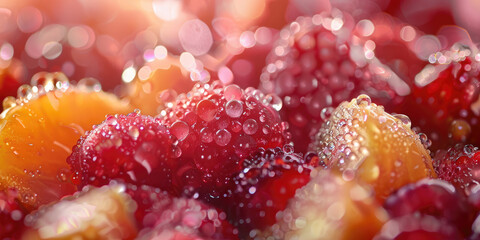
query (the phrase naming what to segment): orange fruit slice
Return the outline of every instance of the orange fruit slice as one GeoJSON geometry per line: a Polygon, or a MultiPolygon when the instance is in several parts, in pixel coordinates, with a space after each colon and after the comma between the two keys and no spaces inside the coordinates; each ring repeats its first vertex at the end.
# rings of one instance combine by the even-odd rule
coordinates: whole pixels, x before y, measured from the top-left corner
{"type": "Polygon", "coordinates": [[[133,111],[129,104],[120,100],[116,96],[101,91],[99,84],[87,79],[82,80],[75,86],[70,85],[66,76],[60,73],[42,73],[35,76],[32,80],[32,86],[26,85],[21,86],[18,91],[18,98],[8,97],[3,101],[5,110],[0,114],[0,190],[11,188],[18,189],[21,201],[32,208],[58,199],[75,191],[76,187],[71,183],[69,175],[69,167],[65,160],[70,154],[72,148],[80,137],[95,124],[101,123],[107,114],[126,113],[133,111]]]}
{"type": "Polygon", "coordinates": [[[310,148],[319,153],[320,157],[330,169],[341,171],[345,179],[357,179],[373,186],[378,200],[382,201],[392,192],[407,184],[412,183],[427,177],[435,177],[432,161],[428,151],[417,134],[410,127],[411,123],[406,115],[391,115],[385,112],[382,106],[374,104],[367,95],[361,95],[349,102],[344,102],[332,112],[330,119],[325,123],[316,135],[315,139],[310,148]]]}

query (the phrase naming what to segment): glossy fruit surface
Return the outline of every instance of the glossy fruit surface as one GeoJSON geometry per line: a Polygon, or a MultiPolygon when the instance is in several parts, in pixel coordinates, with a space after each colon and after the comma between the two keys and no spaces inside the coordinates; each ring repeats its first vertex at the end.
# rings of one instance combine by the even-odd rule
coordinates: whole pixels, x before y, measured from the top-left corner
{"type": "Polygon", "coordinates": [[[325,123],[316,135],[314,140],[309,147],[318,153],[321,160],[325,162],[327,166],[333,170],[342,172],[343,176],[348,179],[356,179],[369,184],[374,188],[377,199],[383,201],[388,195],[406,184],[415,182],[426,177],[434,177],[435,174],[429,152],[422,143],[420,137],[410,129],[410,120],[404,115],[391,115],[385,112],[382,106],[374,104],[368,96],[362,94],[349,102],[344,102],[332,112],[330,119],[325,123]]]}
{"type": "Polygon", "coordinates": [[[0,116],[0,178],[0,189],[17,188],[22,202],[34,208],[74,192],[75,188],[69,179],[69,167],[65,160],[71,152],[71,148],[81,135],[95,124],[101,123],[106,114],[126,113],[132,110],[128,104],[121,101],[113,95],[101,91],[98,84],[89,84],[89,78],[77,85],[70,85],[64,74],[56,73],[52,74],[42,73],[32,80],[32,87],[26,85],[19,88],[18,98],[7,98],[4,102],[4,110],[0,116]]]}

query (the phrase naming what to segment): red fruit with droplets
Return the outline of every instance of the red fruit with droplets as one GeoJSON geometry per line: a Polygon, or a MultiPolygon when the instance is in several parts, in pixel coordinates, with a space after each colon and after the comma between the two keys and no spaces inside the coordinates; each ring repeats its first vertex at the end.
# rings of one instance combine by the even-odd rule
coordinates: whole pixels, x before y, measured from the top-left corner
{"type": "Polygon", "coordinates": [[[267,64],[261,77],[261,89],[278,95],[283,101],[284,105],[281,111],[282,116],[289,124],[295,146],[298,151],[305,152],[311,136],[329,116],[328,107],[335,107],[343,101],[348,100],[362,93],[366,93],[376,102],[384,104],[388,103],[400,95],[406,95],[408,86],[391,71],[374,58],[368,59],[363,52],[362,45],[352,45],[351,40],[354,23],[351,17],[347,14],[333,9],[331,15],[324,13],[309,17],[301,17],[280,31],[278,40],[267,59],[267,64]]]}
{"type": "Polygon", "coordinates": [[[213,240],[218,239],[238,239],[237,230],[230,225],[226,219],[226,214],[195,199],[179,198],[172,197],[162,190],[144,185],[139,187],[132,185],[127,185],[126,193],[130,195],[137,204],[137,209],[135,215],[137,221],[143,229],[139,234],[138,239],[200,239],[209,239],[213,240]]]}
{"type": "Polygon", "coordinates": [[[412,126],[420,127],[421,131],[427,134],[433,143],[431,149],[434,152],[439,149],[445,149],[456,143],[470,143],[476,145],[480,142],[480,135],[473,134],[480,131],[479,117],[480,115],[480,82],[478,79],[480,75],[480,67],[479,56],[476,51],[460,45],[455,45],[449,51],[439,52],[431,55],[428,60],[434,64],[427,65],[415,78],[415,85],[410,95],[405,98],[405,102],[397,106],[396,112],[402,113],[408,115],[412,121],[412,126]]]}
{"type": "Polygon", "coordinates": [[[284,145],[287,140],[286,126],[281,120],[277,110],[281,105],[281,101],[274,95],[264,95],[259,91],[252,88],[242,89],[235,85],[223,86],[218,81],[211,84],[196,85],[193,90],[186,94],[179,95],[173,106],[165,109],[160,116],[162,123],[168,126],[171,133],[178,138],[174,151],[176,155],[179,168],[174,170],[173,185],[180,193],[194,193],[199,192],[204,196],[211,198],[219,197],[223,188],[243,169],[243,159],[260,147],[267,148],[272,148],[284,145]]]}
{"type": "Polygon", "coordinates": [[[450,223],[434,217],[426,215],[408,215],[400,217],[394,218],[385,223],[380,231],[373,239],[376,240],[417,240],[430,239],[441,240],[464,239],[458,229],[450,223]]]}
{"type": "Polygon", "coordinates": [[[292,145],[285,145],[283,149],[278,147],[273,149],[259,149],[244,161],[244,165],[245,169],[237,176],[234,179],[235,184],[232,188],[233,195],[231,200],[223,202],[224,207],[235,226],[238,226],[241,233],[248,235],[251,230],[262,230],[276,222],[276,213],[285,209],[289,200],[294,196],[297,189],[302,187],[309,182],[310,176],[311,166],[307,165],[302,155],[294,153],[292,145]]]}
{"type": "Polygon", "coordinates": [[[469,236],[470,232],[470,227],[474,219],[475,211],[463,196],[457,192],[453,186],[448,183],[441,180],[433,179],[425,179],[416,183],[410,184],[403,187],[386,199],[384,206],[392,218],[410,215],[427,215],[432,216],[442,221],[449,223],[459,229],[465,236],[469,236]]]}
{"type": "Polygon", "coordinates": [[[84,135],[73,148],[72,154],[68,157],[67,162],[71,167],[73,174],[73,181],[77,184],[80,190],[83,186],[90,185],[99,186],[107,184],[113,179],[120,179],[128,183],[143,184],[147,184],[161,188],[168,191],[171,190],[171,164],[173,138],[170,134],[167,128],[162,125],[159,121],[149,116],[145,116],[135,112],[128,115],[109,116],[104,122],[98,125],[84,135]]]}
{"type": "Polygon", "coordinates": [[[0,227],[0,239],[19,239],[24,228],[25,228],[23,220],[27,212],[20,203],[18,199],[18,194],[16,190],[12,189],[9,189],[4,191],[0,191],[0,223],[2,223],[0,227]]]}
{"type": "Polygon", "coordinates": [[[441,179],[447,181],[452,184],[460,190],[469,195],[471,188],[480,185],[480,150],[472,145],[467,145],[457,144],[457,145],[447,150],[448,151],[443,150],[437,151],[434,161],[434,166],[438,176],[441,179]]]}

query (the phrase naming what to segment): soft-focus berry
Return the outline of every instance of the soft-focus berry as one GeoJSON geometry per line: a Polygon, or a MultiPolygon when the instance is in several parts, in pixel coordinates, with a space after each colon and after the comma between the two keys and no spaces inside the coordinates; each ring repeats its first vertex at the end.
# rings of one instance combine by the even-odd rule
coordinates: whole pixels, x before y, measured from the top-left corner
{"type": "Polygon", "coordinates": [[[137,233],[137,229],[135,219],[133,215],[135,210],[135,203],[125,192],[126,187],[123,185],[116,185],[104,186],[100,188],[90,187],[76,193],[72,196],[66,197],[59,201],[43,206],[36,211],[25,217],[25,223],[29,228],[27,232],[23,235],[23,239],[56,239],[60,240],[75,239],[134,239],[137,233]]]}
{"type": "Polygon", "coordinates": [[[434,161],[434,166],[438,176],[441,179],[449,182],[459,189],[463,191],[467,194],[469,194],[471,189],[472,188],[480,184],[480,150],[472,145],[467,145],[457,144],[457,145],[447,150],[441,150],[437,151],[434,161]]]}
{"type": "Polygon", "coordinates": [[[453,186],[441,180],[433,179],[425,179],[418,182],[407,185],[403,187],[386,199],[384,206],[392,218],[408,215],[418,214],[419,215],[430,215],[455,226],[468,236],[470,231],[470,226],[475,215],[473,209],[462,195],[457,192],[453,186]]]}
{"type": "Polygon", "coordinates": [[[315,135],[315,139],[310,146],[311,150],[318,153],[321,161],[334,171],[340,171],[346,179],[357,179],[369,184],[374,188],[377,199],[382,201],[392,192],[409,183],[415,182],[423,178],[435,176],[429,152],[422,143],[420,137],[410,129],[410,119],[404,115],[391,115],[385,112],[382,106],[374,104],[367,95],[361,95],[349,102],[344,102],[333,111],[330,118],[315,135]]]}
{"type": "Polygon", "coordinates": [[[385,223],[380,232],[372,239],[377,240],[421,240],[425,239],[446,240],[457,240],[464,239],[458,229],[450,223],[428,215],[407,215],[391,219],[385,223]]]}
{"type": "Polygon", "coordinates": [[[120,179],[129,183],[153,185],[167,191],[171,190],[172,160],[172,147],[174,138],[170,134],[167,128],[154,118],[134,112],[128,115],[108,116],[106,120],[89,131],[80,139],[67,160],[71,167],[74,181],[80,189],[87,185],[101,186],[107,184],[113,179],[120,179]]]}
{"type": "Polygon", "coordinates": [[[288,202],[294,195],[296,190],[302,187],[309,182],[311,167],[305,163],[304,157],[300,154],[293,153],[293,147],[290,145],[286,145],[282,148],[268,149],[259,149],[244,161],[245,168],[239,175],[234,178],[235,186],[233,186],[233,196],[231,200],[224,202],[224,207],[233,223],[238,226],[240,231],[246,235],[252,230],[256,229],[261,230],[275,223],[275,218],[278,211],[284,210],[288,202]]]}
{"type": "Polygon", "coordinates": [[[174,152],[179,168],[174,171],[173,182],[175,188],[183,194],[186,191],[192,193],[201,192],[203,197],[216,198],[222,195],[219,190],[232,180],[231,179],[243,169],[243,160],[250,154],[260,147],[271,148],[283,146],[288,137],[286,130],[288,126],[282,122],[277,111],[281,106],[281,101],[274,95],[265,95],[259,91],[252,88],[242,89],[235,85],[222,86],[218,81],[211,84],[198,84],[189,93],[179,95],[175,103],[161,112],[159,117],[164,124],[169,127],[170,132],[179,139],[174,148],[174,152]]]}
{"type": "Polygon", "coordinates": [[[0,227],[0,239],[19,239],[25,227],[23,222],[24,218],[27,213],[26,209],[21,205],[19,200],[17,191],[13,189],[9,189],[4,191],[0,191],[0,222],[2,223],[0,227]]]}
{"type": "Polygon", "coordinates": [[[353,181],[346,181],[340,176],[328,171],[322,170],[318,172],[312,170],[312,180],[305,186],[297,191],[294,198],[290,201],[286,209],[277,214],[277,223],[264,232],[256,236],[252,232],[249,236],[255,239],[288,239],[320,240],[355,239],[371,239],[379,231],[383,224],[387,219],[387,215],[385,211],[376,201],[373,193],[370,188],[362,186],[353,181]]]}
{"type": "Polygon", "coordinates": [[[309,136],[313,135],[328,117],[329,113],[328,107],[335,107],[343,101],[348,100],[362,93],[370,95],[375,102],[386,104],[398,96],[407,94],[408,86],[391,71],[374,58],[368,59],[361,45],[352,45],[351,39],[354,23],[352,19],[348,14],[333,9],[331,14],[324,13],[309,17],[301,17],[281,30],[277,41],[267,59],[267,64],[261,77],[261,89],[276,94],[282,99],[284,104],[281,113],[285,120],[289,123],[296,149],[301,152],[306,152],[309,136]]]}

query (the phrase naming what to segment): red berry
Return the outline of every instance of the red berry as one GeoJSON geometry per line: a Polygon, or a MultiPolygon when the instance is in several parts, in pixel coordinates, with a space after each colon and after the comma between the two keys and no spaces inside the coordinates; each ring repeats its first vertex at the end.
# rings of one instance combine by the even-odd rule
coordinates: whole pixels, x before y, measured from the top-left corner
{"type": "Polygon", "coordinates": [[[4,191],[0,191],[0,224],[1,222],[0,231],[0,239],[20,239],[21,234],[25,226],[23,222],[25,216],[27,212],[20,204],[16,190],[12,189],[9,189],[4,191]]]}
{"type": "Polygon", "coordinates": [[[455,226],[463,232],[468,237],[474,216],[474,211],[463,196],[457,192],[453,186],[443,181],[435,179],[425,179],[415,183],[407,185],[400,189],[386,200],[384,206],[392,218],[410,215],[427,215],[432,216],[455,226]]]}
{"type": "Polygon", "coordinates": [[[380,232],[372,239],[377,240],[418,240],[429,239],[442,240],[463,239],[459,231],[451,223],[443,221],[432,216],[424,215],[407,215],[400,217],[394,218],[385,223],[380,232]]]}
{"type": "Polygon", "coordinates": [[[98,125],[92,130],[86,133],[73,148],[72,154],[68,157],[67,161],[70,165],[74,174],[73,179],[80,189],[84,186],[89,185],[100,186],[108,183],[113,179],[120,179],[128,183],[143,184],[148,184],[166,190],[171,190],[171,167],[170,162],[172,151],[171,147],[173,139],[167,129],[157,120],[152,117],[141,115],[138,113],[132,113],[128,115],[109,116],[104,122],[98,125]]]}
{"type": "Polygon", "coordinates": [[[370,95],[374,101],[384,104],[396,97],[398,94],[395,89],[401,94],[407,94],[402,92],[405,84],[400,80],[392,77],[392,73],[378,62],[373,65],[373,59],[367,59],[361,46],[351,44],[351,35],[354,23],[350,16],[338,11],[332,11],[332,15],[320,14],[313,17],[301,17],[281,30],[279,38],[267,59],[267,64],[261,77],[261,88],[267,92],[273,92],[283,99],[284,106],[280,113],[290,125],[294,143],[297,150],[305,153],[311,136],[329,116],[328,107],[334,107],[343,101],[348,100],[362,93],[370,95]],[[377,74],[380,70],[384,74],[377,74]]]}
{"type": "Polygon", "coordinates": [[[135,187],[130,185],[126,191],[137,203],[136,217],[143,229],[139,234],[139,239],[213,239],[238,239],[237,230],[230,225],[226,219],[226,214],[195,199],[179,198],[170,197],[166,192],[162,192],[160,189],[146,186],[135,187]]]}
{"type": "Polygon", "coordinates": [[[438,52],[430,56],[429,61],[434,63],[425,67],[415,78],[415,85],[410,95],[405,99],[405,103],[398,106],[397,112],[403,113],[409,116],[412,120],[412,126],[417,126],[421,128],[422,132],[426,133],[433,142],[431,149],[434,151],[439,149],[446,148],[454,143],[462,142],[475,144],[480,143],[479,135],[474,133],[480,131],[478,115],[480,117],[480,82],[478,78],[480,75],[480,64],[478,57],[474,51],[462,46],[456,45],[451,50],[443,52],[438,52]]]}
{"type": "Polygon", "coordinates": [[[276,222],[276,216],[277,212],[284,210],[288,202],[294,195],[296,190],[302,187],[309,182],[311,167],[305,164],[305,160],[301,154],[293,153],[293,147],[290,145],[285,145],[283,149],[279,148],[269,149],[259,149],[244,161],[244,169],[239,175],[234,178],[235,184],[232,190],[234,195],[231,200],[223,203],[225,209],[231,218],[233,223],[238,225],[240,232],[248,235],[250,231],[255,229],[262,230],[276,222]]]}
{"type": "Polygon", "coordinates": [[[479,185],[480,175],[480,150],[472,145],[467,145],[457,144],[456,146],[451,148],[446,151],[438,151],[434,159],[434,166],[439,178],[449,182],[466,193],[469,194],[472,187],[479,185]]]}
{"type": "Polygon", "coordinates": [[[218,81],[211,84],[196,85],[193,90],[186,94],[179,95],[174,105],[165,109],[161,114],[161,122],[170,127],[170,132],[179,139],[174,149],[179,167],[175,172],[173,183],[178,191],[195,193],[200,191],[206,193],[202,196],[217,197],[221,195],[221,190],[231,179],[243,169],[242,160],[260,147],[267,148],[281,146],[287,141],[286,126],[281,120],[277,110],[282,105],[275,95],[263,95],[260,91],[250,88],[243,90],[236,85],[222,86],[218,81]]]}

